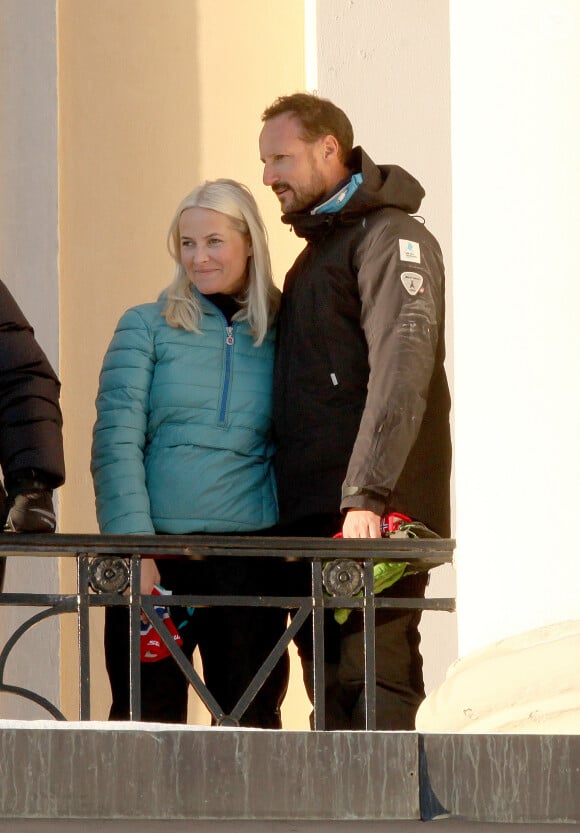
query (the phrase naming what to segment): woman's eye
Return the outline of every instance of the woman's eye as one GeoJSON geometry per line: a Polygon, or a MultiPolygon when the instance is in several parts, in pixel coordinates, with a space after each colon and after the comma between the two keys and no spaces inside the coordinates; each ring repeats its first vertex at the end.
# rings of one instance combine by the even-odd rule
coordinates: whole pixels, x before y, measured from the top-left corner
{"type": "Polygon", "coordinates": [[[222,242],[220,238],[210,238],[207,242],[211,245],[216,245],[222,242]]]}

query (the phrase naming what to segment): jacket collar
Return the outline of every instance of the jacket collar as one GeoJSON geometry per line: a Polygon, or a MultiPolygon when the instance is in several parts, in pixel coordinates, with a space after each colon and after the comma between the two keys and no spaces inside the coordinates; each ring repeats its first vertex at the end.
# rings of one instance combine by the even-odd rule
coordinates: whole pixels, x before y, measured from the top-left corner
{"type": "Polygon", "coordinates": [[[362,183],[356,188],[342,208],[335,213],[312,213],[312,209],[282,215],[282,222],[292,226],[296,235],[310,240],[322,236],[337,224],[355,223],[359,216],[390,205],[411,214],[418,210],[425,193],[419,182],[409,173],[398,165],[376,165],[361,147],[355,147],[351,157],[351,171],[362,174],[362,183]]]}

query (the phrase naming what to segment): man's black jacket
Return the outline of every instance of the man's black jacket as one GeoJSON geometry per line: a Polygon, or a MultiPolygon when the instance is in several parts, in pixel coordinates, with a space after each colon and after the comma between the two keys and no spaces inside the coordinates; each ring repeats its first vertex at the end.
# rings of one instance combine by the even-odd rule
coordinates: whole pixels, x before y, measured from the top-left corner
{"type": "Polygon", "coordinates": [[[345,206],[336,214],[295,213],[282,216],[308,244],[286,276],[279,324],[274,393],[274,417],[277,444],[276,466],[282,524],[317,514],[353,508],[369,509],[379,514],[396,510],[423,522],[443,537],[450,534],[449,486],[451,457],[449,420],[450,400],[444,367],[444,268],[439,244],[421,221],[409,215],[417,211],[425,191],[411,175],[396,166],[376,166],[361,149],[355,149],[353,170],[362,171],[363,182],[345,206]]]}

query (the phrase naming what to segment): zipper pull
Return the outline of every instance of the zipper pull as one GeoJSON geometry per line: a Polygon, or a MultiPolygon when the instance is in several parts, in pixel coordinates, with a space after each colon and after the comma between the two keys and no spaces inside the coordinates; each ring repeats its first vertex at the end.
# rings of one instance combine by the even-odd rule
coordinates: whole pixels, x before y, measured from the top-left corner
{"type": "Polygon", "coordinates": [[[232,325],[226,327],[226,343],[229,347],[230,346],[234,344],[233,327],[232,325]]]}

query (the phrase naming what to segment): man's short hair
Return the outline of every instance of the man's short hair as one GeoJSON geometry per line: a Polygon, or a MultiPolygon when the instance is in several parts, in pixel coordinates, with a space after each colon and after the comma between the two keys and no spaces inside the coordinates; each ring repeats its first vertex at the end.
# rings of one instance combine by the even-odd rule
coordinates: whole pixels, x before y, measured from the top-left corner
{"type": "Polygon", "coordinates": [[[343,111],[328,99],[321,98],[313,94],[302,93],[278,97],[262,114],[262,121],[266,122],[273,118],[286,113],[294,115],[301,123],[303,134],[302,138],[308,142],[312,142],[327,135],[335,136],[340,149],[339,159],[344,164],[348,164],[353,146],[353,130],[351,122],[343,111]]]}

